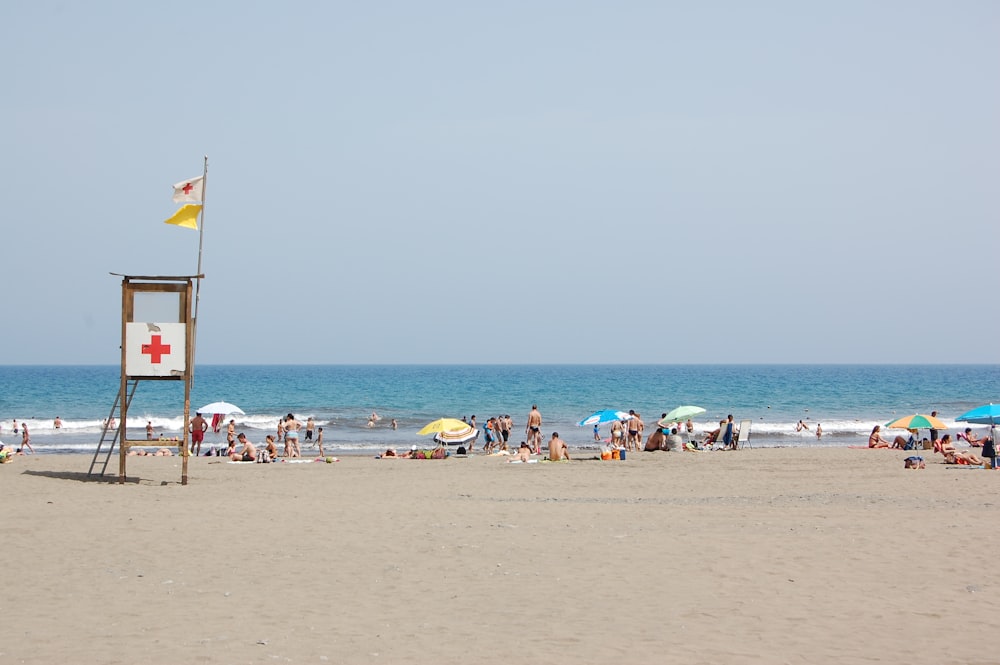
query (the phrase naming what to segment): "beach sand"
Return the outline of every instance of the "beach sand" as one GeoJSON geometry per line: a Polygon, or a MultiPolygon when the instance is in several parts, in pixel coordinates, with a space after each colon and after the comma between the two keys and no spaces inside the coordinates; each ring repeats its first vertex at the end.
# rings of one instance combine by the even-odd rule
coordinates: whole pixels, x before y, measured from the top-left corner
{"type": "Polygon", "coordinates": [[[181,487],[179,458],[130,458],[127,485],[86,479],[90,455],[37,455],[2,466],[4,563],[0,664],[5,663],[805,663],[983,663],[999,661],[1000,583],[990,577],[1000,542],[992,524],[1000,473],[945,466],[931,455],[925,470],[904,470],[901,451],[786,448],[729,452],[632,454],[626,462],[589,461],[511,465],[496,457],[417,461],[345,457],[333,464],[233,465],[206,458],[191,460],[189,485],[181,487]]]}

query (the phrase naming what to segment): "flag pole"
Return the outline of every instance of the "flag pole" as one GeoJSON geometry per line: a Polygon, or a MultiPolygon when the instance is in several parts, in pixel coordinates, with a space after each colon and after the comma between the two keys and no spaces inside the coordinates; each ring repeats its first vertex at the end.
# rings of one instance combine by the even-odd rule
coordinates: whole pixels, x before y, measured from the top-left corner
{"type": "Polygon", "coordinates": [[[194,370],[194,363],[197,335],[198,310],[200,301],[200,289],[202,269],[202,261],[204,228],[205,208],[207,196],[207,182],[208,158],[206,154],[204,160],[202,186],[202,197],[200,214],[198,255],[196,275],[196,285],[193,324],[192,349],[191,360],[192,358],[192,366],[190,372],[193,386],[194,370]]]}

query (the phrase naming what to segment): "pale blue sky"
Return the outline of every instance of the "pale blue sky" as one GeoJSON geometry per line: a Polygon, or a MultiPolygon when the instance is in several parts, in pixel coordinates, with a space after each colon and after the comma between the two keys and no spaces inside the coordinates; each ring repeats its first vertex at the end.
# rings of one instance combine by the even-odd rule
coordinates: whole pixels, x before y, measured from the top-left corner
{"type": "Polygon", "coordinates": [[[997,309],[1000,167],[1000,2],[751,2],[231,2],[177,3],[12,1],[0,5],[0,49],[5,67],[0,139],[5,323],[0,363],[118,363],[120,335],[120,280],[107,274],[190,274],[196,267],[198,233],[162,224],[173,212],[171,183],[200,174],[203,154],[210,158],[198,356],[199,363],[365,363],[1000,362],[997,309]]]}

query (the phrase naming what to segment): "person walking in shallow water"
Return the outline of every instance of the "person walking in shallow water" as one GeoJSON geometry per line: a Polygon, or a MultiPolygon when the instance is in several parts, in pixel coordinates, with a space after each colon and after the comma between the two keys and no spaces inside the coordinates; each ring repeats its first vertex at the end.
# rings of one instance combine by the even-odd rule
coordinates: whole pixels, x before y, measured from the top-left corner
{"type": "Polygon", "coordinates": [[[30,444],[30,440],[29,431],[27,426],[24,422],[21,424],[22,432],[22,440],[21,453],[29,451],[33,454],[34,451],[30,444]]]}

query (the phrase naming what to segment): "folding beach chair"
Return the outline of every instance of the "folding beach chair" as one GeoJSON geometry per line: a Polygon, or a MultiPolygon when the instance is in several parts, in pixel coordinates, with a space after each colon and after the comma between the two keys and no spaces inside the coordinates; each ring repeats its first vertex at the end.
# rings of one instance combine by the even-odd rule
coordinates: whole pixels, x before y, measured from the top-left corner
{"type": "Polygon", "coordinates": [[[735,436],[734,443],[734,448],[753,447],[750,443],[750,437],[752,421],[750,420],[741,420],[739,427],[738,432],[735,436]]]}

